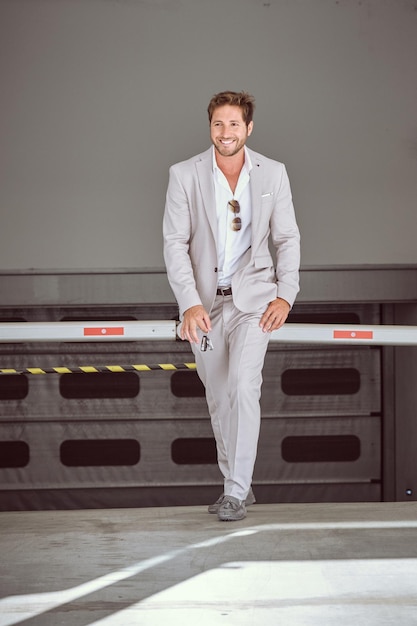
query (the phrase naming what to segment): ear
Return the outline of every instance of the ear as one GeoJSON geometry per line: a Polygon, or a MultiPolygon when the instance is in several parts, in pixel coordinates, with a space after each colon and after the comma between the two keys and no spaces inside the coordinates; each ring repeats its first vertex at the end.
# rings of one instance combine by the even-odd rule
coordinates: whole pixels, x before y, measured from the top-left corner
{"type": "Polygon", "coordinates": [[[247,129],[248,136],[250,136],[252,132],[253,128],[253,121],[252,121],[248,124],[247,129]]]}

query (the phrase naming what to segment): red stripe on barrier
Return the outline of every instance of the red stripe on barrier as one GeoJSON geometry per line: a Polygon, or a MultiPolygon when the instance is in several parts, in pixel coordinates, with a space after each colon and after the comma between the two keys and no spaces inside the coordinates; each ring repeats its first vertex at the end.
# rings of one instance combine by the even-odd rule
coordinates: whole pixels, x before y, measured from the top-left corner
{"type": "Polygon", "coordinates": [[[373,331],[343,330],[335,330],[333,334],[333,339],[373,339],[373,331]]]}
{"type": "Polygon", "coordinates": [[[84,327],[84,336],[124,336],[124,327],[84,327]]]}

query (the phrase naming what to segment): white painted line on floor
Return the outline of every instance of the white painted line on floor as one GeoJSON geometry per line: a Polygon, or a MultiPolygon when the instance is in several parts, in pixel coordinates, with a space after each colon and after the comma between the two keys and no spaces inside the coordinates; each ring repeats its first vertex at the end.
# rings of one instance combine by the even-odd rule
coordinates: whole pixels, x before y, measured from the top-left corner
{"type": "MultiPolygon", "coordinates": [[[[240,529],[218,537],[214,537],[202,542],[198,542],[176,550],[144,560],[69,589],[50,592],[11,596],[4,598],[0,600],[0,626],[11,626],[25,620],[41,614],[112,585],[176,558],[194,549],[208,548],[241,537],[261,532],[278,531],[306,531],[335,530],[404,529],[417,528],[417,520],[415,521],[393,521],[381,522],[377,521],[365,522],[358,521],[352,522],[285,523],[263,525],[240,529]]],[[[129,622],[122,622],[126,626],[129,622]]],[[[105,623],[103,620],[97,624],[105,623]]],[[[201,621],[198,626],[203,626],[201,621]]]]}

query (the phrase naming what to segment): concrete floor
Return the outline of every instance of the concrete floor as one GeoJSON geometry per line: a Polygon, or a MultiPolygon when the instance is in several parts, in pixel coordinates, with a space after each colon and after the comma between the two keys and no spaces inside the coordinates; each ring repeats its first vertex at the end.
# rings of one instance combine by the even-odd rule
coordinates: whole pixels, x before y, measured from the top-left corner
{"type": "Polygon", "coordinates": [[[250,507],[247,518],[239,523],[220,523],[202,507],[58,511],[0,512],[0,625],[65,626],[97,625],[110,626],[190,626],[308,626],[417,625],[417,502],[403,503],[313,504],[263,504],[250,507]]]}

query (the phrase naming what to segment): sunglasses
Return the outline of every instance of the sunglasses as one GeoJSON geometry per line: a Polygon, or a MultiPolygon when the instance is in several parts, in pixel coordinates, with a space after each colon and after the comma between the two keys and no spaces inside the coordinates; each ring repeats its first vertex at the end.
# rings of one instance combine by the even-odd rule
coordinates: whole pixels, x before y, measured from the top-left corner
{"type": "Polygon", "coordinates": [[[228,202],[228,206],[235,216],[231,223],[231,227],[233,231],[239,231],[241,228],[241,218],[237,216],[240,212],[240,206],[238,201],[236,200],[232,200],[228,202]]]}

